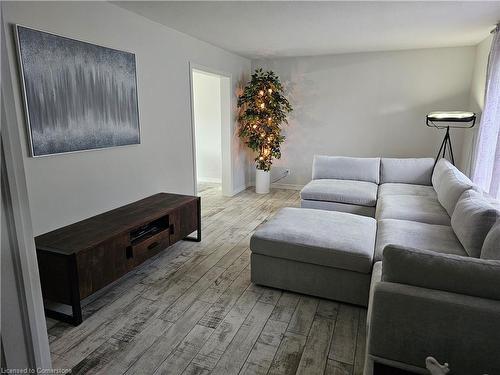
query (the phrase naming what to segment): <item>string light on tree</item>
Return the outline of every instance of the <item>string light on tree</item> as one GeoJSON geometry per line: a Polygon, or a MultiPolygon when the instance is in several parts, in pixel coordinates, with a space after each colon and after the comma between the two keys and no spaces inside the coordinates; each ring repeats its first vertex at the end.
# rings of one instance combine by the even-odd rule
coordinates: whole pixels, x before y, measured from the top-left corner
{"type": "Polygon", "coordinates": [[[240,128],[239,129],[239,135],[250,148],[259,154],[255,159],[257,168],[265,171],[269,171],[271,167],[273,158],[279,159],[281,155],[280,145],[286,138],[281,134],[282,128],[281,124],[287,124],[287,114],[292,111],[292,107],[284,95],[282,85],[279,79],[275,73],[271,71],[263,72],[262,69],[258,69],[252,74],[250,82],[246,86],[242,94],[238,100],[238,106],[241,110],[239,117],[240,128]]]}

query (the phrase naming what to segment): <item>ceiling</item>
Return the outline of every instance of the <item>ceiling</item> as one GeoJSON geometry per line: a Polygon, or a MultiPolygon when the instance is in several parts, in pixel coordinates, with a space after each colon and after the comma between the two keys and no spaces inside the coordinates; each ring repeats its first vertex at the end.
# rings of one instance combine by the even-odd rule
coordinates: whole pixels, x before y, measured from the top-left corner
{"type": "Polygon", "coordinates": [[[439,47],[475,45],[487,37],[490,31],[500,19],[500,1],[438,2],[422,2],[404,1],[400,2],[350,1],[334,2],[318,1],[234,1],[228,2],[200,1],[122,1],[114,3],[157,22],[227,50],[252,59],[270,57],[306,56],[369,51],[396,50],[439,47]]]}

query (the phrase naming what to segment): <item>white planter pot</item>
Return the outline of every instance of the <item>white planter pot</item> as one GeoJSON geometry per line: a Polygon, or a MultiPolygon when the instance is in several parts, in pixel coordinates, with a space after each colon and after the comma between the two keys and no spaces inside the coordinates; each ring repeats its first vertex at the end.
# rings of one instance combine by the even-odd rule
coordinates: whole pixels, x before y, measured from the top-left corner
{"type": "Polygon", "coordinates": [[[269,193],[270,189],[270,171],[265,171],[258,169],[256,169],[256,177],[255,190],[257,194],[265,194],[269,193]]]}

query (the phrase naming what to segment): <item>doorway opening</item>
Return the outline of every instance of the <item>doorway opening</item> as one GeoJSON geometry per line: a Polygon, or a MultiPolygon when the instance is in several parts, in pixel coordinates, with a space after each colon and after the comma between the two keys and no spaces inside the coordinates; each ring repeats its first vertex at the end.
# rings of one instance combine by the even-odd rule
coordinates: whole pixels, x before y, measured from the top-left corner
{"type": "Polygon", "coordinates": [[[230,135],[230,77],[201,68],[191,66],[192,117],[193,127],[194,171],[195,193],[200,193],[209,190],[217,194],[231,195],[232,189],[231,182],[230,135]]]}

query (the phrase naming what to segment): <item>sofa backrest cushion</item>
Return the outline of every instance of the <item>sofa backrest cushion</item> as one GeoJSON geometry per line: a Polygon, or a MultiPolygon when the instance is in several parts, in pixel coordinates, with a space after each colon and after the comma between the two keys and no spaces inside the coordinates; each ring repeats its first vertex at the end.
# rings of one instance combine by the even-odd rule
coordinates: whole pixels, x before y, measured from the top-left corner
{"type": "Polygon", "coordinates": [[[312,171],[312,179],[333,179],[352,180],[372,182],[378,184],[379,182],[380,158],[362,158],[315,155],[314,157],[312,171]]]}
{"type": "Polygon", "coordinates": [[[457,255],[445,254],[422,250],[389,245],[384,249],[382,269],[382,281],[411,285],[419,287],[492,299],[500,300],[500,261],[479,259],[457,255]]]}
{"type": "Polygon", "coordinates": [[[381,172],[380,183],[400,183],[422,185],[431,185],[431,179],[434,163],[434,159],[430,158],[381,158],[380,174],[381,172]]]}
{"type": "Polygon", "coordinates": [[[440,203],[446,210],[449,215],[452,216],[455,206],[463,192],[474,187],[474,185],[470,179],[461,172],[446,159],[442,158],[437,162],[432,175],[432,184],[437,194],[438,199],[440,203]]]}
{"type": "Polygon", "coordinates": [[[491,229],[485,238],[481,252],[480,258],[483,259],[496,260],[500,260],[500,219],[491,229]]]}
{"type": "Polygon", "coordinates": [[[451,218],[451,226],[457,237],[469,256],[479,258],[481,254],[481,250],[485,239],[487,235],[493,226],[500,217],[500,211],[496,209],[484,198],[482,194],[472,189],[468,189],[462,194],[456,205],[451,218]]]}

